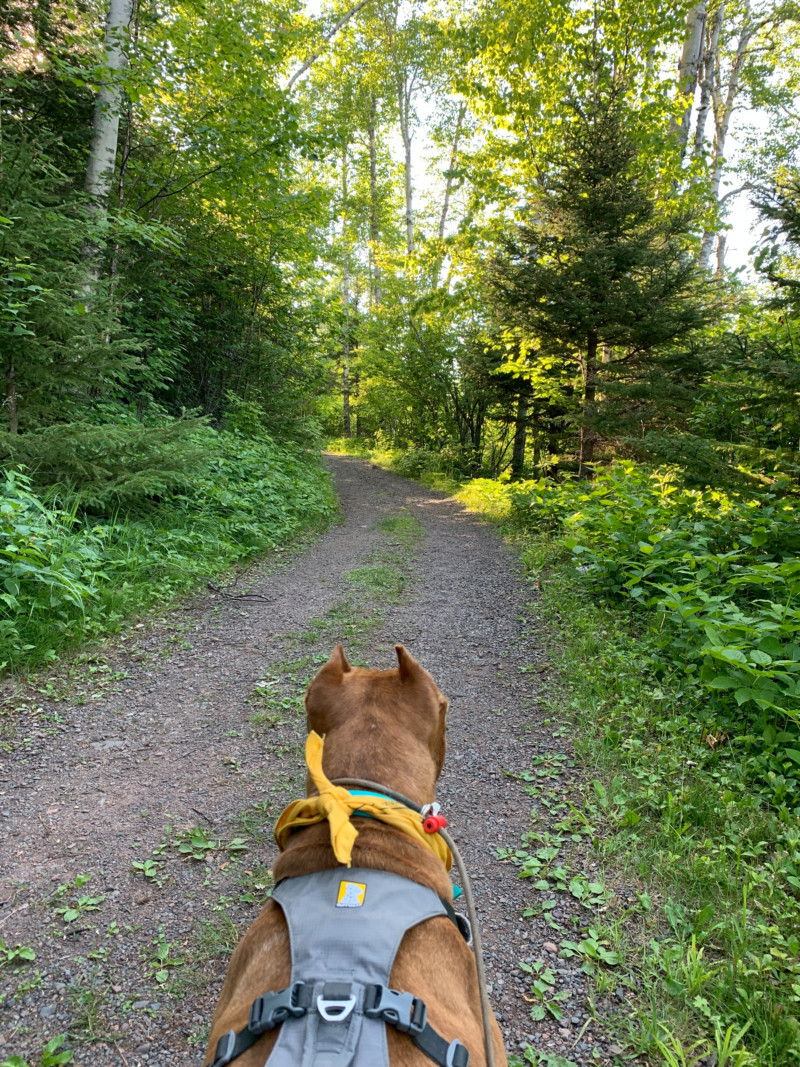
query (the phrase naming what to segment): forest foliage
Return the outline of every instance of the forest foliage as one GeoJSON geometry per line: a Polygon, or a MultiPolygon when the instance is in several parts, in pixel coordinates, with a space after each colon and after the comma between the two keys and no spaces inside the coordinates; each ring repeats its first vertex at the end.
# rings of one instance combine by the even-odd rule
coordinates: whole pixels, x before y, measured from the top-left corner
{"type": "MultiPolygon", "coordinates": [[[[798,850],[785,829],[800,806],[800,668],[797,485],[800,468],[800,61],[800,15],[787,0],[600,0],[590,5],[570,0],[366,0],[365,4],[208,0],[8,0],[0,15],[0,358],[5,386],[0,429],[0,664],[20,670],[225,566],[272,546],[332,514],[331,493],[316,453],[322,440],[386,459],[408,476],[470,483],[475,498],[511,512],[531,545],[555,542],[567,588],[610,622],[618,643],[585,667],[586,682],[615,695],[607,746],[627,752],[623,729],[640,732],[644,751],[663,737],[686,757],[683,734],[716,739],[710,749],[723,802],[769,823],[783,893],[780,908],[764,900],[754,942],[694,925],[729,971],[712,1006],[698,987],[672,1011],[653,1001],[650,1039],[637,1032],[638,1049],[667,1063],[689,1062],[692,1028],[708,1043],[755,1020],[728,1061],[786,1067],[798,1061],[796,949],[776,929],[793,911],[798,850]],[[624,686],[629,664],[640,689],[657,710],[630,718],[624,686]],[[743,269],[743,204],[760,219],[747,269],[743,269]]],[[[664,989],[690,959],[684,937],[664,989]]],[[[720,805],[705,814],[718,827],[734,817],[720,805]]],[[[726,907],[743,886],[727,871],[726,907]]],[[[758,856],[770,835],[750,826],[758,856]]],[[[756,885],[760,860],[744,866],[756,885]]]]}

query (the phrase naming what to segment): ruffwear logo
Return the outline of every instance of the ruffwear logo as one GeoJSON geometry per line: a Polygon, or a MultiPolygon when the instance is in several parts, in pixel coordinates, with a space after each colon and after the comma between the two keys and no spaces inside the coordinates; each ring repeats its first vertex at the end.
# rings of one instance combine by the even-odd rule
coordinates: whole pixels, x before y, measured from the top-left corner
{"type": "Polygon", "coordinates": [[[340,884],[336,907],[353,908],[363,906],[367,887],[366,884],[358,883],[342,880],[340,884]]]}

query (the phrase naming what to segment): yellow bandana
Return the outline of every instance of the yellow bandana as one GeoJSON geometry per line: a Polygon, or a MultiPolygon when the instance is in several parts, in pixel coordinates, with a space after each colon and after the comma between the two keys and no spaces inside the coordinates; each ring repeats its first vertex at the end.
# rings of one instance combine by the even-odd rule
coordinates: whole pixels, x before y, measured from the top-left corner
{"type": "Polygon", "coordinates": [[[307,737],[305,756],[310,775],[319,795],[293,801],[282,812],[275,827],[274,836],[279,848],[284,850],[291,828],[306,826],[329,820],[331,842],[337,861],[350,867],[353,848],[358,832],[349,820],[355,811],[363,812],[404,832],[429,848],[445,865],[448,871],[452,865],[452,853],[439,833],[429,834],[424,831],[420,814],[400,803],[385,797],[366,795],[351,795],[346,788],[334,785],[325,775],[322,768],[323,738],[313,730],[307,737]]]}

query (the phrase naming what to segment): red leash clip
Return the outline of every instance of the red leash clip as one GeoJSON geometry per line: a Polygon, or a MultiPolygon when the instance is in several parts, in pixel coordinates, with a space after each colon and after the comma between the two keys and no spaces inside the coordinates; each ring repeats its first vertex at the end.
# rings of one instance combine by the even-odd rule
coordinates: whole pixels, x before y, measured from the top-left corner
{"type": "Polygon", "coordinates": [[[440,804],[435,802],[424,807],[421,812],[423,820],[423,828],[425,832],[431,834],[436,833],[443,829],[447,826],[447,820],[443,815],[439,814],[440,810],[440,804]]]}

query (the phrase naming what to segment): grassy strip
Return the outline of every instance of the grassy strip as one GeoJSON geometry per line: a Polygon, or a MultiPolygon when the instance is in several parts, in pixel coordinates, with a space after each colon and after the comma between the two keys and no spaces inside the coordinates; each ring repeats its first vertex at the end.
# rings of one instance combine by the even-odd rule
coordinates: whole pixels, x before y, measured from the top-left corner
{"type": "Polygon", "coordinates": [[[255,440],[203,428],[208,456],[203,469],[188,476],[185,484],[156,500],[145,497],[110,515],[91,514],[82,509],[79,497],[46,500],[23,474],[8,472],[0,489],[0,669],[25,670],[53,659],[58,652],[96,636],[118,631],[125,618],[162,603],[237,564],[296,539],[302,532],[326,526],[336,512],[335,496],[317,455],[288,450],[267,439],[255,440]]]}
{"type": "Polygon", "coordinates": [[[626,609],[596,598],[578,574],[568,551],[558,542],[515,526],[506,493],[495,483],[471,483],[457,494],[464,504],[504,525],[520,544],[528,573],[540,589],[539,612],[552,637],[550,651],[560,679],[551,706],[575,724],[576,751],[592,781],[582,809],[594,828],[596,846],[610,884],[621,879],[639,886],[637,903],[619,912],[621,924],[617,946],[628,963],[628,980],[637,992],[634,1013],[617,1018],[618,1032],[628,1051],[669,1067],[687,1067],[715,1054],[719,1065],[789,1067],[800,1062],[800,999],[798,869],[800,835],[795,821],[769,807],[752,789],[744,757],[725,745],[725,737],[707,733],[684,702],[682,687],[656,675],[645,626],[626,609]]]}
{"type": "MultiPolygon", "coordinates": [[[[576,751],[590,784],[578,807],[590,828],[608,886],[625,882],[638,892],[620,896],[604,931],[619,963],[614,981],[632,992],[613,1020],[624,1060],[633,1055],[667,1067],[713,1064],[723,1067],[795,1067],[800,1060],[800,832],[790,807],[774,803],[774,790],[754,786],[752,760],[723,733],[709,730],[708,719],[688,697],[681,672],[665,673],[653,639],[653,619],[596,593],[562,540],[521,526],[513,513],[510,489],[499,483],[480,480],[461,484],[455,494],[462,503],[496,523],[519,545],[529,575],[539,591],[536,605],[559,679],[551,699],[551,712],[572,723],[576,751]]],[[[596,993],[602,997],[609,975],[594,960],[596,993]]],[[[391,458],[373,454],[369,458],[397,469],[391,458]]],[[[541,1054],[530,1048],[526,1059],[539,1064],[541,1054]]]]}

